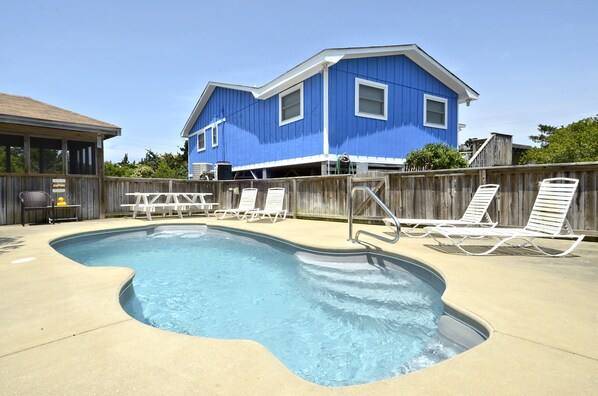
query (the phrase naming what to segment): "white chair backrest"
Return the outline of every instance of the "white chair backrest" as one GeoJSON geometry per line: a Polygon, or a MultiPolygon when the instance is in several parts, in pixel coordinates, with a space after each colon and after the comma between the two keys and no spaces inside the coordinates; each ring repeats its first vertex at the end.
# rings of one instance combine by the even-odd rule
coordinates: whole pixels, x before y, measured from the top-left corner
{"type": "Polygon", "coordinates": [[[549,235],[556,235],[560,234],[577,188],[579,180],[570,178],[552,178],[543,180],[528,221],[525,230],[542,233],[549,235]]]}
{"type": "Polygon", "coordinates": [[[258,188],[246,188],[242,190],[238,210],[243,211],[251,210],[255,208],[255,204],[257,196],[258,188]]]}
{"type": "Polygon", "coordinates": [[[285,188],[269,188],[267,194],[265,206],[263,211],[281,211],[283,208],[283,204],[285,192],[285,188]]]}
{"type": "Polygon", "coordinates": [[[474,223],[480,223],[482,220],[499,187],[497,184],[480,185],[461,219],[463,221],[474,223]]]}

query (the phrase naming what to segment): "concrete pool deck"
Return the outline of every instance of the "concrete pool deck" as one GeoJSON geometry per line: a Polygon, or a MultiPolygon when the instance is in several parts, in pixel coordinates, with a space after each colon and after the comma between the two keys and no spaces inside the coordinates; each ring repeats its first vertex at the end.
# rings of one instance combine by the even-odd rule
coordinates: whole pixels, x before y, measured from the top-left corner
{"type": "MultiPolygon", "coordinates": [[[[0,389],[3,394],[104,394],[109,393],[226,395],[230,394],[283,395],[352,394],[359,395],[409,394],[592,394],[598,393],[598,243],[583,242],[568,258],[547,258],[504,249],[499,256],[475,257],[439,250],[432,239],[403,238],[394,246],[365,236],[372,248],[410,257],[432,267],[443,276],[447,285],[443,302],[474,319],[488,329],[490,336],[486,342],[440,364],[403,376],[370,384],[330,389],[310,383],[293,374],[265,348],[253,341],[216,340],[171,333],[147,326],[129,317],[120,307],[118,297],[121,288],[134,275],[128,268],[90,268],[75,263],[55,252],[47,243],[64,235],[117,228],[171,224],[211,224],[259,232],[306,246],[334,249],[353,249],[361,247],[348,242],[348,225],[341,223],[289,219],[275,223],[256,223],[196,217],[183,219],[114,219],[22,227],[18,225],[0,227],[0,389]]],[[[356,224],[354,228],[383,233],[387,227],[356,224]]],[[[542,241],[541,246],[556,246],[558,241],[542,241]]]]}

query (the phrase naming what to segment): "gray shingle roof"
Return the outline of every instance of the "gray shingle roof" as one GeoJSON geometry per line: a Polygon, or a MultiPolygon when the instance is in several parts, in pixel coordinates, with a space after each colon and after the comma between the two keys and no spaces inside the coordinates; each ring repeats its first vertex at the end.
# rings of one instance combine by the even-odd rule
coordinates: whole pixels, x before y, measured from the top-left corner
{"type": "Polygon", "coordinates": [[[0,123],[10,123],[25,124],[58,128],[88,131],[95,131],[113,135],[120,135],[120,127],[54,106],[35,100],[29,97],[19,96],[0,93],[0,123]]]}

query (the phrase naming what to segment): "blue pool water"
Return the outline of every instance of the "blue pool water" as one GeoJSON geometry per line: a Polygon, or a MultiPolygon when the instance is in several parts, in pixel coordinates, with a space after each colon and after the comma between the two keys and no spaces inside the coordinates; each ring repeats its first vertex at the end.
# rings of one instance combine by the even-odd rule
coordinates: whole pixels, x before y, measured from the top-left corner
{"type": "Polygon", "coordinates": [[[344,254],[320,255],[269,239],[200,226],[187,227],[162,227],[97,234],[60,240],[52,245],[63,255],[88,266],[122,266],[134,269],[136,273],[133,283],[136,299],[126,302],[125,309],[136,319],[165,330],[199,336],[227,339],[250,339],[260,342],[296,374],[314,383],[331,386],[366,383],[400,375],[429,366],[461,352],[464,348],[439,335],[437,323],[444,310],[437,278],[435,287],[423,280],[423,269],[390,263],[394,258],[344,254]]]}

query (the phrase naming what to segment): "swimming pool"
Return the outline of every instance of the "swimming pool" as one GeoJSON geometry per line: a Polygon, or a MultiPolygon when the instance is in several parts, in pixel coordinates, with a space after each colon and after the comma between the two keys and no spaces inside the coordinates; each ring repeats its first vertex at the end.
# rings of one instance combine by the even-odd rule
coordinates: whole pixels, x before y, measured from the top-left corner
{"type": "MultiPolygon", "coordinates": [[[[299,248],[271,238],[206,226],[161,226],[97,233],[60,239],[51,245],[63,255],[88,266],[123,266],[133,268],[136,274],[132,284],[121,294],[121,302],[126,311],[137,320],[165,330],[198,336],[228,339],[251,339],[262,343],[294,373],[312,382],[328,386],[350,385],[371,382],[400,375],[426,367],[462,352],[469,345],[459,337],[447,338],[441,331],[448,319],[452,330],[457,322],[448,318],[440,298],[445,286],[439,276],[415,263],[380,254],[321,253],[299,248]]],[[[477,335],[478,341],[484,338],[463,325],[457,332],[477,335]]]]}

